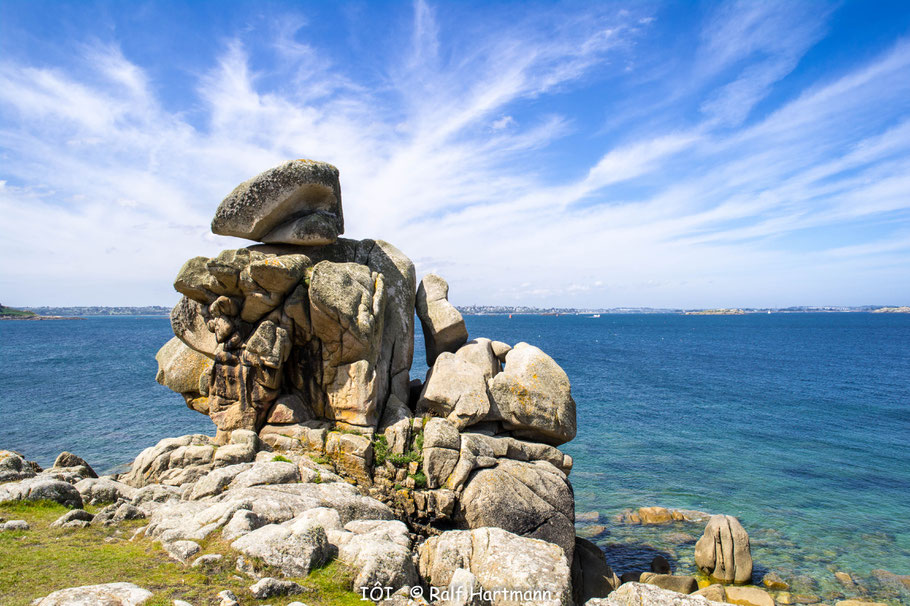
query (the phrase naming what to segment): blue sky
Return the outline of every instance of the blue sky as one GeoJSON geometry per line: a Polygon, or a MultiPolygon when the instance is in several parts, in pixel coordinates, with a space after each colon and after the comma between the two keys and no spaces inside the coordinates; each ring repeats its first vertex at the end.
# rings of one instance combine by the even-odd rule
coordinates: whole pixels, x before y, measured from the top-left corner
{"type": "Polygon", "coordinates": [[[347,238],[386,238],[414,259],[419,275],[434,271],[447,278],[455,304],[518,304],[594,307],[633,306],[676,307],[910,304],[910,13],[905,2],[569,3],[287,2],[51,2],[0,0],[0,301],[8,305],[74,304],[171,305],[178,299],[170,284],[184,259],[245,245],[244,241],[210,234],[208,225],[220,200],[239,182],[289,158],[305,157],[332,162],[341,172],[347,238]]]}

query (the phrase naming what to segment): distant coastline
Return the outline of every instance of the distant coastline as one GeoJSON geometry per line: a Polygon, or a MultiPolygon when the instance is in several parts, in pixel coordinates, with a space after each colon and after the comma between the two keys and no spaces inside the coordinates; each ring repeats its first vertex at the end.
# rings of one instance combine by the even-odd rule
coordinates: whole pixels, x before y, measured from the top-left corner
{"type": "MultiPolygon", "coordinates": [[[[456,307],[463,315],[545,315],[549,316],[570,315],[592,316],[603,314],[668,314],[691,315],[736,315],[782,313],[788,314],[801,313],[910,313],[910,306],[889,306],[875,305],[853,306],[794,306],[782,308],[660,308],[638,307],[588,308],[575,308],[515,306],[470,305],[456,307]]],[[[62,307],[40,306],[29,306],[16,309],[0,305],[0,319],[30,319],[34,320],[81,319],[88,317],[140,316],[159,317],[170,317],[171,308],[163,306],[68,306],[62,307]]]]}
{"type": "Polygon", "coordinates": [[[910,313],[910,306],[886,306],[876,305],[854,306],[796,306],[781,308],[659,308],[637,307],[593,308],[542,308],[526,306],[486,306],[473,305],[469,306],[455,306],[463,315],[585,315],[590,316],[602,314],[669,314],[692,315],[734,315],[784,313],[790,314],[797,313],[910,313]]]}
{"type": "Polygon", "coordinates": [[[163,306],[68,306],[59,307],[41,306],[34,307],[27,306],[20,309],[45,317],[64,317],[77,318],[107,316],[170,316],[171,308],[163,306]]]}

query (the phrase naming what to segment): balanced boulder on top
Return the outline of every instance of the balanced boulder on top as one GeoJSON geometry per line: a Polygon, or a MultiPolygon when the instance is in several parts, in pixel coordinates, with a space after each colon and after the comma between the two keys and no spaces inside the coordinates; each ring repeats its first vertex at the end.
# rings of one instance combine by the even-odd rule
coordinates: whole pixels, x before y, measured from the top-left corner
{"type": "Polygon", "coordinates": [[[213,233],[269,243],[281,243],[303,245],[322,245],[334,243],[344,230],[338,169],[329,164],[310,160],[292,160],[264,172],[238,186],[220,204],[211,225],[213,233]]]}

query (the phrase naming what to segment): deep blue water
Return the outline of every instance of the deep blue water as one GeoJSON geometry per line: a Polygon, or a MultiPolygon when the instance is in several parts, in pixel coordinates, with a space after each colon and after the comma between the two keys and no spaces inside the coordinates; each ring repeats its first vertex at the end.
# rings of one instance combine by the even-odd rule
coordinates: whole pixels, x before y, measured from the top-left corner
{"type": "MultiPolygon", "coordinates": [[[[572,476],[578,511],[599,510],[606,519],[625,508],[655,505],[737,515],[752,537],[757,570],[773,569],[792,575],[829,576],[834,568],[866,575],[875,567],[910,575],[910,314],[777,314],[738,316],[650,315],[467,317],[470,334],[515,343],[522,340],[543,348],[567,371],[578,407],[578,437],[563,448],[576,459],[572,476]]],[[[210,420],[187,409],[180,397],[155,383],[155,351],[173,335],[166,318],[96,318],[79,321],[0,322],[0,448],[14,449],[47,466],[61,450],[72,450],[101,471],[127,461],[160,438],[195,432],[214,434],[210,420]]],[[[680,571],[691,568],[691,544],[679,545],[650,529],[608,525],[609,531],[597,540],[620,572],[657,552],[669,554],[680,571]]],[[[413,377],[426,372],[419,327],[413,377]]],[[[673,530],[697,535],[699,529],[680,527],[673,530]]]]}

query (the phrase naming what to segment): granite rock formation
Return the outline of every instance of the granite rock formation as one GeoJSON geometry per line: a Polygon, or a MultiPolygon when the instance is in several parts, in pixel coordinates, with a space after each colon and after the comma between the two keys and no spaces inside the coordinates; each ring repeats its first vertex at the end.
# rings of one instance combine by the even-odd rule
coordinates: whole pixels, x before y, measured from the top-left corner
{"type": "MultiPolygon", "coordinates": [[[[402,519],[417,536],[435,536],[443,529],[484,530],[499,543],[521,538],[547,542],[564,561],[554,582],[562,596],[571,594],[569,572],[581,579],[584,566],[589,595],[612,590],[615,579],[606,564],[586,552],[583,563],[575,561],[574,498],[569,476],[573,460],[557,448],[576,436],[575,406],[567,375],[552,358],[527,342],[514,345],[478,338],[469,341],[464,319],[448,299],[448,284],[439,275],[426,275],[418,287],[413,263],[395,247],[381,240],[344,240],[339,171],[328,164],[297,159],[275,167],[238,186],[217,208],[211,231],[254,240],[253,245],[187,261],[175,277],[174,288],[184,296],[170,315],[175,337],[158,352],[158,382],[181,394],[190,408],[211,417],[217,429],[214,440],[199,435],[166,440],[140,454],[121,482],[134,488],[175,487],[187,502],[154,512],[148,534],[168,540],[195,541],[214,524],[241,551],[299,574],[335,554],[361,571],[360,577],[404,586],[415,583],[417,572],[407,568],[411,545],[387,524],[349,526],[362,516],[341,515],[341,521],[291,522],[313,507],[333,507],[331,499],[298,489],[283,489],[294,506],[278,517],[245,499],[268,496],[242,478],[274,474],[268,485],[313,481],[312,474],[346,480],[389,512],[368,508],[372,520],[402,519]],[[423,327],[429,371],[424,381],[410,381],[415,311],[423,327]],[[326,464],[319,472],[285,463],[265,469],[256,458],[266,451],[279,451],[298,460],[305,455],[326,464]],[[387,570],[374,570],[367,565],[379,555],[384,562],[399,562],[387,570]],[[238,506],[202,506],[206,501],[235,502],[238,506]]],[[[475,575],[473,582],[490,583],[467,568],[457,578],[475,575]]]]}

